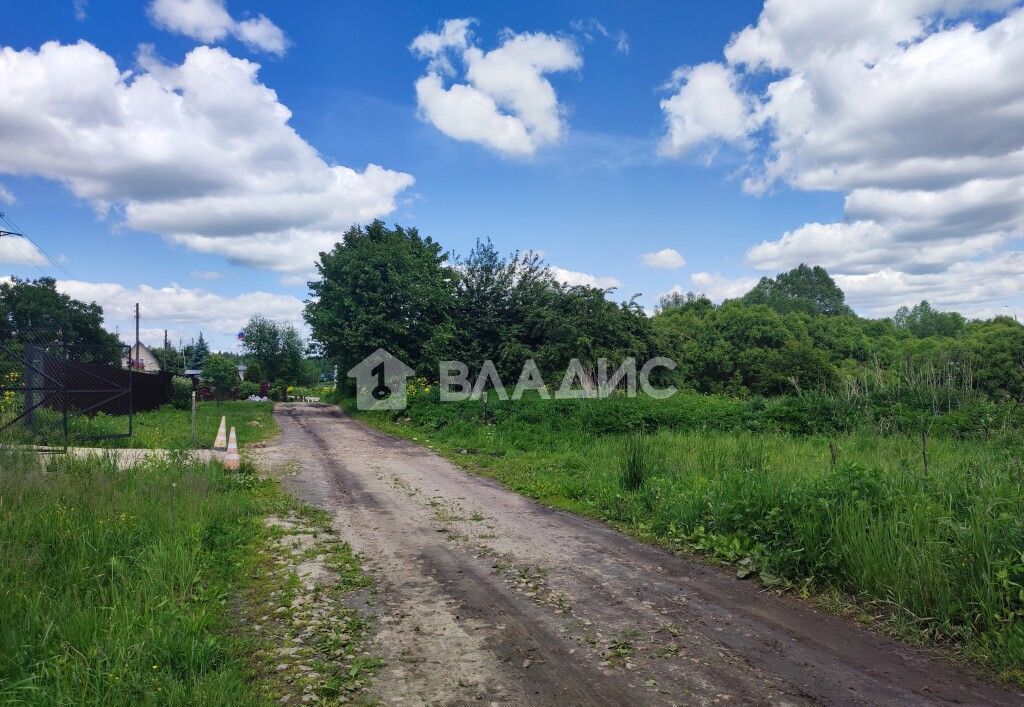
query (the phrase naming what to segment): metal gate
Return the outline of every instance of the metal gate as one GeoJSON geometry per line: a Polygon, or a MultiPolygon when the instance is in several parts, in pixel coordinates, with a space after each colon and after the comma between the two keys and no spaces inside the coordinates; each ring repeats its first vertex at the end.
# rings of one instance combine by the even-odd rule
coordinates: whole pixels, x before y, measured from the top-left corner
{"type": "Polygon", "coordinates": [[[134,417],[132,382],[135,375],[113,376],[105,366],[74,361],[69,358],[66,338],[63,334],[46,345],[9,339],[0,343],[0,443],[31,446],[46,452],[65,452],[68,447],[100,440],[131,437],[134,417]]]}

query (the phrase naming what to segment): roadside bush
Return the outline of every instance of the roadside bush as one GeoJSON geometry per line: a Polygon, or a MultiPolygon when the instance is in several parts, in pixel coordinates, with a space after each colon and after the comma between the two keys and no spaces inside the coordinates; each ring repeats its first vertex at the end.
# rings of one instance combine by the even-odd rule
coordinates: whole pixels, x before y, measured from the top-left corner
{"type": "Polygon", "coordinates": [[[244,381],[240,384],[239,393],[239,399],[246,400],[253,396],[259,396],[260,392],[260,385],[251,381],[244,381]]]}
{"type": "Polygon", "coordinates": [[[191,381],[189,379],[181,377],[173,377],[172,384],[170,402],[175,409],[182,410],[187,410],[191,408],[191,396],[193,388],[191,381]]]}

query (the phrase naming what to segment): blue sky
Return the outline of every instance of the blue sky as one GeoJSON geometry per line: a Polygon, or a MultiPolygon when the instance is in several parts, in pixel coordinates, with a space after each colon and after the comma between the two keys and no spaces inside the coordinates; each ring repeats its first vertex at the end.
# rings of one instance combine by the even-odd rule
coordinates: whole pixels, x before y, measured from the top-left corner
{"type": "Polygon", "coordinates": [[[9,61],[0,67],[0,88],[25,100],[0,115],[0,208],[60,265],[7,246],[2,271],[24,277],[52,273],[74,294],[106,304],[112,325],[126,326],[126,302],[142,299],[148,337],[166,328],[186,339],[203,329],[215,343],[230,348],[232,330],[257,308],[280,319],[297,318],[313,253],[359,214],[417,227],[456,253],[465,253],[477,237],[490,237],[501,250],[537,249],[570,280],[615,284],[617,300],[639,293],[647,307],[672,288],[705,291],[716,299],[735,294],[758,278],[807,260],[830,267],[860,312],[878,316],[923,298],[976,315],[1007,313],[1019,306],[1024,263],[1020,248],[1024,121],[1011,121],[1024,98],[1024,81],[1005,78],[970,95],[957,112],[972,127],[968,135],[945,109],[965,91],[944,62],[943,46],[989,70],[1022,57],[1020,31],[993,43],[985,33],[1023,25],[1019,3],[989,3],[984,15],[968,1],[940,11],[938,2],[883,3],[877,26],[862,20],[858,2],[802,13],[795,2],[651,3],[639,8],[623,3],[281,3],[250,0],[169,0],[139,4],[54,0],[10,7],[0,40],[9,61]],[[173,223],[183,193],[202,200],[205,169],[215,173],[220,148],[225,166],[256,175],[249,185],[210,175],[209,196],[231,192],[239,223],[173,223]],[[273,90],[291,119],[274,123],[271,98],[254,96],[269,113],[252,122],[204,99],[176,114],[172,97],[226,96],[254,85],[273,90]],[[141,75],[160,77],[160,105],[118,115],[115,105],[141,75]],[[83,40],[91,45],[87,59],[111,62],[129,77],[92,80],[100,71],[74,76],[83,59],[63,49],[83,40]],[[172,149],[146,152],[148,120],[161,124],[161,136],[216,124],[204,138],[171,135],[172,149]],[[307,186],[338,166],[356,171],[355,183],[312,195],[307,186]],[[219,63],[239,59],[259,64],[258,74],[228,85],[219,63]],[[196,72],[169,75],[204,45],[217,49],[196,72]],[[444,36],[454,38],[432,53],[409,49],[418,36],[444,36]],[[916,110],[865,110],[917,92],[916,110]],[[523,132],[515,146],[491,133],[482,119],[523,132]],[[362,193],[344,213],[325,214],[330,199],[347,200],[346,188],[362,193]],[[417,81],[435,75],[441,88],[430,97],[417,94],[417,81]],[[490,104],[491,114],[473,117],[463,99],[490,104]],[[66,148],[44,147],[69,124],[66,148]],[[642,255],[667,249],[675,255],[645,265],[642,255]],[[369,163],[383,168],[380,180],[358,177],[369,163]],[[274,168],[275,153],[291,150],[286,171],[274,168]],[[61,43],[43,61],[44,42],[61,43]],[[489,52],[520,42],[502,58],[489,52]],[[474,18],[459,35],[458,18],[474,18]],[[543,103],[549,89],[558,105],[543,103]]]}

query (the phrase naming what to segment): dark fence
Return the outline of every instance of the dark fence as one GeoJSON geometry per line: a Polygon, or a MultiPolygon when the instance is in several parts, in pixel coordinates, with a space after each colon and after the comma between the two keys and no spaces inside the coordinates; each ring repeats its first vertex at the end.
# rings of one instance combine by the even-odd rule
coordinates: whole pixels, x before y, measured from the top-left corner
{"type": "MultiPolygon", "coordinates": [[[[91,416],[100,413],[119,416],[156,409],[170,400],[173,376],[168,373],[142,373],[104,364],[76,362],[55,356],[40,347],[25,347],[23,370],[24,379],[33,387],[50,389],[54,392],[44,403],[39,393],[28,392],[29,396],[35,395],[42,406],[55,410],[63,409],[65,395],[69,412],[91,416]]],[[[31,400],[26,400],[26,407],[31,407],[31,400]]]]}
{"type": "Polygon", "coordinates": [[[101,412],[110,415],[127,415],[131,412],[143,412],[153,410],[170,401],[173,375],[166,373],[140,373],[102,364],[82,363],[73,363],[69,368],[67,384],[69,408],[73,411],[88,411],[89,415],[101,412]],[[110,391],[111,387],[124,389],[124,394],[113,396],[110,391]],[[130,399],[127,392],[130,388],[130,399]]]}

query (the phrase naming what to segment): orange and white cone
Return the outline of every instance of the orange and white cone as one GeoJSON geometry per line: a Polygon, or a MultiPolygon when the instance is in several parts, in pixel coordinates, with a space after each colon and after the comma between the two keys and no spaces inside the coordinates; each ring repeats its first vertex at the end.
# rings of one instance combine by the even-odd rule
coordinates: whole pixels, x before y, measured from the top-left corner
{"type": "Polygon", "coordinates": [[[227,450],[224,456],[223,465],[225,469],[232,470],[238,470],[240,467],[240,457],[238,449],[235,428],[231,427],[227,450]]]}
{"type": "Polygon", "coordinates": [[[226,419],[223,415],[220,422],[219,428],[213,448],[215,451],[223,453],[228,449],[228,443],[226,433],[226,419]]]}

